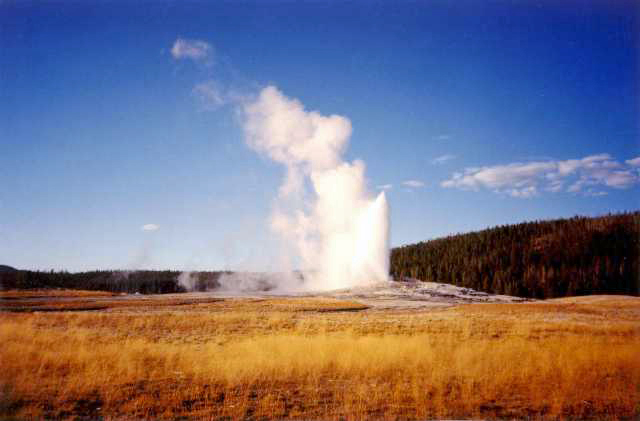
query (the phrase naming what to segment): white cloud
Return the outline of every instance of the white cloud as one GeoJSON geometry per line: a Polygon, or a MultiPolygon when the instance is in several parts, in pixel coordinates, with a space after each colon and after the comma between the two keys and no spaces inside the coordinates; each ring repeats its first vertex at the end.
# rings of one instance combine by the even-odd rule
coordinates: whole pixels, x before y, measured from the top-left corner
{"type": "Polygon", "coordinates": [[[457,157],[455,155],[447,154],[444,155],[443,155],[433,159],[431,162],[433,164],[442,164],[446,162],[456,158],[457,157]]]}
{"type": "Polygon", "coordinates": [[[419,180],[407,180],[402,182],[402,185],[409,187],[415,188],[419,188],[424,187],[425,183],[419,180]]]}
{"type": "Polygon", "coordinates": [[[446,140],[450,139],[451,136],[447,134],[442,134],[434,136],[433,135],[433,139],[436,140],[446,140]]]}
{"type": "Polygon", "coordinates": [[[640,156],[629,160],[624,161],[630,166],[635,167],[640,167],[640,156]]]}
{"type": "Polygon", "coordinates": [[[141,227],[141,229],[144,231],[155,231],[159,229],[159,226],[155,224],[146,224],[141,227]]]}
{"type": "Polygon", "coordinates": [[[621,189],[628,188],[640,182],[640,176],[632,170],[636,162],[640,163],[638,158],[626,161],[627,167],[615,160],[608,154],[591,155],[581,159],[573,159],[561,161],[553,160],[524,163],[514,163],[503,165],[468,168],[461,172],[454,173],[449,179],[441,182],[441,187],[468,190],[488,189],[498,193],[506,194],[516,197],[532,197],[538,195],[540,189],[552,192],[559,192],[563,191],[593,196],[599,196],[607,193],[602,191],[594,191],[592,187],[597,186],[621,189]],[[569,184],[565,190],[565,183],[569,184]]]}
{"type": "Polygon", "coordinates": [[[206,62],[212,58],[213,52],[213,48],[211,44],[201,40],[193,40],[181,38],[178,38],[174,43],[171,49],[171,54],[173,58],[177,60],[184,59],[190,59],[197,62],[206,62]]]}
{"type": "Polygon", "coordinates": [[[388,190],[392,189],[393,185],[391,184],[385,184],[381,185],[378,185],[377,188],[381,190],[388,190]]]}
{"type": "Polygon", "coordinates": [[[510,189],[504,192],[513,197],[520,198],[530,198],[538,195],[538,192],[536,187],[534,186],[530,186],[525,188],[519,189],[510,189]]]}
{"type": "Polygon", "coordinates": [[[608,195],[608,193],[604,191],[598,191],[588,190],[583,193],[587,196],[597,197],[604,196],[608,195]]]}
{"type": "Polygon", "coordinates": [[[212,110],[224,105],[227,101],[226,95],[222,91],[218,84],[213,80],[209,80],[198,84],[192,90],[193,95],[197,97],[204,110],[212,110]]]}

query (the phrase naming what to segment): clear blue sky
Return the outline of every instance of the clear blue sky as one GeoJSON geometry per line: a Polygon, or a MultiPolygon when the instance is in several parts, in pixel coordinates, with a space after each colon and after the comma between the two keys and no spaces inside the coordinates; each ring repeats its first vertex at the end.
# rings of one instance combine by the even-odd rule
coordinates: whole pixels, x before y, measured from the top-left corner
{"type": "Polygon", "coordinates": [[[266,222],[284,170],[246,147],[234,108],[199,96],[195,87],[206,83],[247,93],[271,83],[312,110],[349,117],[354,130],[345,158],[365,160],[371,191],[386,185],[391,208],[392,244],[397,245],[519,221],[640,209],[639,159],[640,153],[639,60],[640,16],[633,1],[503,2],[252,2],[157,2],[57,2],[53,3],[5,2],[0,3],[0,263],[31,269],[158,268],[190,269],[267,268],[273,253],[266,222]],[[190,46],[210,46],[205,57],[177,57],[171,50],[179,38],[190,46]],[[154,223],[155,231],[141,228],[154,223]]]}

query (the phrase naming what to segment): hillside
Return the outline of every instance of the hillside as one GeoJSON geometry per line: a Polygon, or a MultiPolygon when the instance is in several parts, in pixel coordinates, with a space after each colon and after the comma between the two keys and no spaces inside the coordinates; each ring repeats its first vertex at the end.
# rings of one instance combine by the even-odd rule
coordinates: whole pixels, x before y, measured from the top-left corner
{"type": "Polygon", "coordinates": [[[547,298],[593,294],[623,294],[638,295],[640,290],[640,211],[591,218],[587,217],[530,222],[496,227],[476,232],[451,236],[393,249],[391,253],[391,273],[395,278],[410,277],[424,281],[445,282],[490,293],[514,295],[535,298],[547,298]]]}

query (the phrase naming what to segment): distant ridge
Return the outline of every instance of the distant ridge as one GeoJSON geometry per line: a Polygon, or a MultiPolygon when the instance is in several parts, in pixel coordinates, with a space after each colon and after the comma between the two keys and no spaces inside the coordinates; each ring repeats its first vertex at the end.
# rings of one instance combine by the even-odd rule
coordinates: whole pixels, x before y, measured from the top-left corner
{"type": "Polygon", "coordinates": [[[0,272],[5,273],[12,272],[16,272],[19,270],[17,269],[7,265],[0,265],[0,272]]]}

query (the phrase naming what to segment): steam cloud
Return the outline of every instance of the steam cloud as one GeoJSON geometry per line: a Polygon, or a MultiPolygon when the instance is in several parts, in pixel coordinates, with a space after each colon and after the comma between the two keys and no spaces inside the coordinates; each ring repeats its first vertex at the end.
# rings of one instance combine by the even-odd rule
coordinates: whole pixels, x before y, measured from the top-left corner
{"type": "Polygon", "coordinates": [[[182,272],[178,277],[178,283],[187,291],[195,291],[196,279],[193,277],[191,272],[187,271],[188,272],[182,272]]]}
{"type": "Polygon", "coordinates": [[[256,100],[243,105],[244,127],[247,144],[256,151],[285,166],[287,173],[272,211],[271,228],[281,236],[289,247],[287,260],[292,269],[297,264],[304,272],[304,288],[312,290],[329,290],[374,284],[387,281],[389,270],[389,237],[388,207],[384,191],[375,198],[368,193],[364,176],[365,164],[361,161],[345,162],[342,157],[352,131],[349,119],[338,115],[325,116],[315,111],[307,111],[298,100],[286,97],[275,86],[268,86],[261,91],[256,100]]]}

